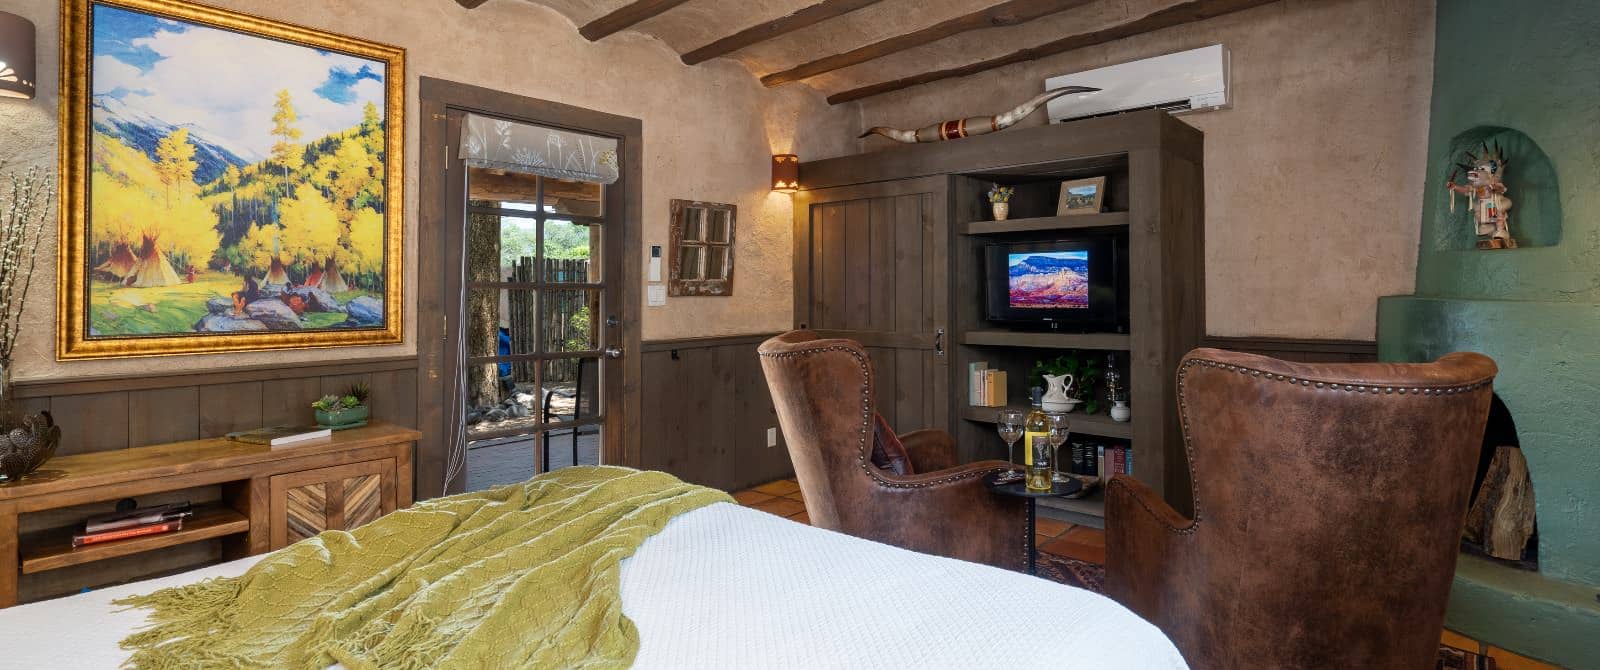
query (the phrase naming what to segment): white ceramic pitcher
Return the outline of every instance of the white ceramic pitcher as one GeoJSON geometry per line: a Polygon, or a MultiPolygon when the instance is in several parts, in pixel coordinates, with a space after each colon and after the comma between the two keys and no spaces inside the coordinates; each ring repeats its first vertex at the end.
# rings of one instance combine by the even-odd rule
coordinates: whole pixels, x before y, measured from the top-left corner
{"type": "Polygon", "coordinates": [[[1045,411],[1068,412],[1073,410],[1079,401],[1071,397],[1069,393],[1075,380],[1071,374],[1059,375],[1047,375],[1043,375],[1048,387],[1042,398],[1041,407],[1045,411]]]}

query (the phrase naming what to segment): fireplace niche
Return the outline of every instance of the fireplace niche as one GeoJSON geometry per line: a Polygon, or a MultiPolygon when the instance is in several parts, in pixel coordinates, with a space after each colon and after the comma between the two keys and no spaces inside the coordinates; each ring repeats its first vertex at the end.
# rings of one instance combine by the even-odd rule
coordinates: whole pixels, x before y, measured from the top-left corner
{"type": "Polygon", "coordinates": [[[1509,409],[1496,394],[1492,399],[1469,506],[1469,512],[1462,540],[1462,552],[1478,556],[1518,569],[1533,571],[1538,570],[1538,540],[1536,507],[1531,475],[1519,441],[1515,422],[1509,409]]]}

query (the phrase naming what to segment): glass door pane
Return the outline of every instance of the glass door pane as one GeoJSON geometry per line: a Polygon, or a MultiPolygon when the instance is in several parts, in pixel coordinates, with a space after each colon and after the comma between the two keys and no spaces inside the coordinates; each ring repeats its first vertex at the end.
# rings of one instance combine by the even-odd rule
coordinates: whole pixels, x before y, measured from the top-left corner
{"type": "Polygon", "coordinates": [[[605,225],[605,186],[472,168],[468,173],[470,195],[464,214],[465,318],[462,326],[467,358],[466,432],[468,437],[467,476],[469,490],[516,482],[549,469],[600,462],[601,424],[605,419],[600,394],[606,359],[599,355],[606,345],[601,313],[607,298],[600,262],[605,225]]]}

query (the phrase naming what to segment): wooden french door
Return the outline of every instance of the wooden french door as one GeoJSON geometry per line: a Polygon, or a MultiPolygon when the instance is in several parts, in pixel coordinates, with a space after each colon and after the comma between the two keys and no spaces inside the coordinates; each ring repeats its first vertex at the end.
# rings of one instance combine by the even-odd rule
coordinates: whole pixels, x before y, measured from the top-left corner
{"type": "Polygon", "coordinates": [[[942,176],[804,191],[795,197],[795,326],[812,329],[827,337],[842,337],[859,341],[867,348],[875,368],[877,409],[900,433],[922,428],[949,429],[949,379],[946,335],[947,331],[948,177],[942,176]]]}
{"type": "MultiPolygon", "coordinates": [[[[464,432],[464,487],[470,490],[516,482],[563,466],[614,463],[622,452],[624,388],[619,360],[627,353],[622,336],[623,314],[637,308],[628,300],[623,268],[631,257],[625,252],[623,224],[624,196],[621,187],[471,166],[456,158],[450,162],[449,211],[456,215],[445,236],[446,254],[457,262],[441,277],[453,319],[449,335],[462,343],[447,380],[465,387],[453,404],[453,429],[464,432]]],[[[450,109],[446,138],[458,138],[466,111],[450,109]]],[[[507,119],[516,122],[541,123],[531,119],[507,119]]],[[[449,156],[459,155],[452,140],[449,156]]]]}

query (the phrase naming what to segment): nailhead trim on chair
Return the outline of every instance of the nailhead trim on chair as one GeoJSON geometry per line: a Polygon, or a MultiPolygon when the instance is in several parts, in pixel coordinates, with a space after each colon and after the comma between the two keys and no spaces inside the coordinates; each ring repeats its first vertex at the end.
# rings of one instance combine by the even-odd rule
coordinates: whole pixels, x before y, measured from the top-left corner
{"type": "Polygon", "coordinates": [[[1167,528],[1172,532],[1191,534],[1197,528],[1203,516],[1198,479],[1194,471],[1194,460],[1189,433],[1189,422],[1185,391],[1188,370],[1192,367],[1199,366],[1225,370],[1304,387],[1326,388],[1339,391],[1360,393],[1387,394],[1438,396],[1453,395],[1472,391],[1493,383],[1493,377],[1453,386],[1439,387],[1353,385],[1306,379],[1205,359],[1191,358],[1184,361],[1178,373],[1178,400],[1181,427],[1194,501],[1194,521],[1186,529],[1167,528]]]}
{"type": "MultiPolygon", "coordinates": [[[[919,489],[981,476],[1002,470],[998,468],[983,470],[945,477],[924,482],[908,483],[893,482],[882,477],[868,459],[867,437],[871,432],[872,417],[871,398],[871,366],[863,353],[856,348],[842,345],[826,345],[779,353],[757,353],[761,356],[775,359],[792,358],[833,351],[843,351],[855,358],[862,374],[861,394],[862,400],[862,420],[857,452],[858,466],[880,486],[898,489],[919,489]]],[[[1024,553],[1028,551],[1031,541],[1027,536],[1027,529],[1025,521],[1022,529],[1024,553]]],[[[1027,564],[1025,553],[1023,564],[1027,564]]]]}

